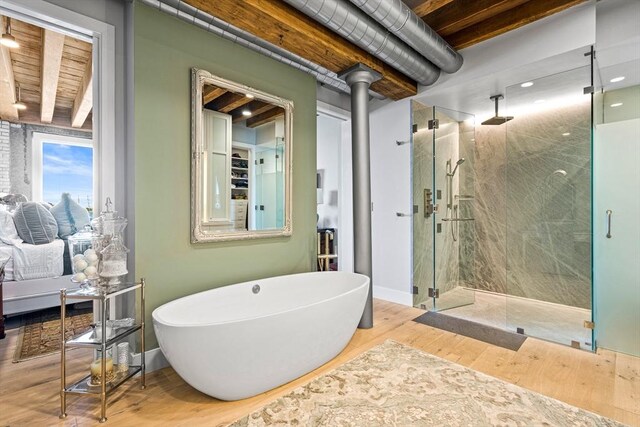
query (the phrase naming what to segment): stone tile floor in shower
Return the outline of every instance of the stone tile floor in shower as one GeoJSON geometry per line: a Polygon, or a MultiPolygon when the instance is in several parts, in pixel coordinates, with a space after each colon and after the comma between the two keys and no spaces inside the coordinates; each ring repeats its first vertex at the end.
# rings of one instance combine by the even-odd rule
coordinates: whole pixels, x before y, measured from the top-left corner
{"type": "MultiPolygon", "coordinates": [[[[591,350],[591,330],[584,327],[584,320],[591,320],[591,311],[584,309],[518,297],[508,297],[504,295],[475,290],[462,287],[458,287],[445,293],[436,302],[442,307],[456,306],[456,301],[465,304],[457,307],[439,311],[444,314],[510,331],[517,332],[517,328],[522,328],[526,335],[571,346],[572,341],[580,342],[580,348],[591,350]]],[[[430,309],[430,301],[425,305],[430,309]]]]}

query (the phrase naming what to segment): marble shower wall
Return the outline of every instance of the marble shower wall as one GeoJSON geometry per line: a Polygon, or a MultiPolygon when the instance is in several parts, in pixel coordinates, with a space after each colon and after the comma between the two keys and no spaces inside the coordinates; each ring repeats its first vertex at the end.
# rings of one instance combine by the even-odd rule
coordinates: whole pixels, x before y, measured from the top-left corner
{"type": "Polygon", "coordinates": [[[581,103],[517,115],[512,121],[500,126],[477,126],[475,140],[475,178],[474,231],[466,230],[461,239],[474,241],[473,271],[469,271],[468,255],[461,253],[461,277],[473,277],[474,288],[584,308],[591,308],[591,260],[590,256],[591,236],[591,139],[590,102],[586,96],[581,103]]]}

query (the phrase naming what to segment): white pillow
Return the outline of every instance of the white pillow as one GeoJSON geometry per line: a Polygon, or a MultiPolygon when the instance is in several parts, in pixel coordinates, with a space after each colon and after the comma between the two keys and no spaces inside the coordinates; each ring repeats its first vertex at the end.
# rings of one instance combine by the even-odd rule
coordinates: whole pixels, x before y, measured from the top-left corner
{"type": "Polygon", "coordinates": [[[10,245],[14,245],[24,242],[19,236],[16,229],[12,214],[4,209],[0,209],[0,241],[6,244],[10,245]]]}

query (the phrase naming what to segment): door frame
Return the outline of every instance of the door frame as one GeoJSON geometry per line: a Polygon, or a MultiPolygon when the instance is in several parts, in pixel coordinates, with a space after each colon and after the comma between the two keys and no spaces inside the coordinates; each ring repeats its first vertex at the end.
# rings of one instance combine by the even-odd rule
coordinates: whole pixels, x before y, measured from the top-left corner
{"type": "MultiPolygon", "coordinates": [[[[0,0],[0,13],[44,28],[49,28],[92,43],[93,65],[93,127],[92,131],[94,152],[94,200],[93,204],[94,212],[100,212],[102,203],[108,196],[113,200],[125,200],[117,191],[115,182],[116,166],[117,160],[115,145],[115,80],[116,72],[115,29],[112,25],[64,8],[41,0],[0,0]]],[[[118,208],[124,212],[126,207],[122,206],[118,208]]]]}

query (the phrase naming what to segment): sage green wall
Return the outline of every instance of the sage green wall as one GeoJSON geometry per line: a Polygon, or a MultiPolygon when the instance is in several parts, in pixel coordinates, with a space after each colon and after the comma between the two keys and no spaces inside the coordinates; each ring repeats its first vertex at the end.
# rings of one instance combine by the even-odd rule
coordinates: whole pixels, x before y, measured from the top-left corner
{"type": "Polygon", "coordinates": [[[136,2],[134,23],[135,47],[135,255],[136,276],[147,278],[147,349],[157,347],[150,316],[153,309],[176,298],[220,286],[277,275],[311,271],[315,266],[316,212],[315,178],[316,168],[316,84],[312,77],[142,4],[136,2]],[[212,73],[294,101],[293,126],[293,235],[289,238],[265,239],[233,243],[191,244],[190,237],[190,71],[192,67],[202,68],[212,73]]]}

